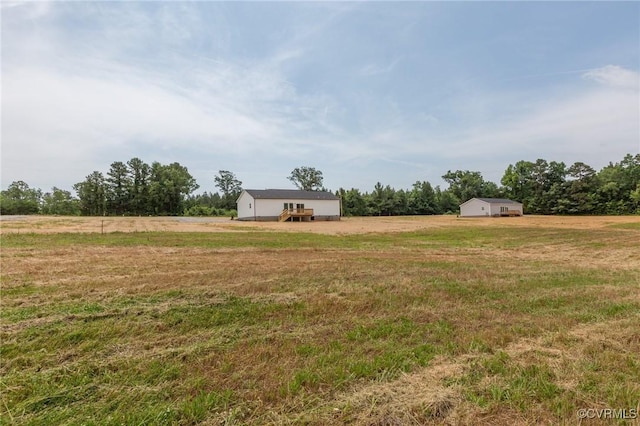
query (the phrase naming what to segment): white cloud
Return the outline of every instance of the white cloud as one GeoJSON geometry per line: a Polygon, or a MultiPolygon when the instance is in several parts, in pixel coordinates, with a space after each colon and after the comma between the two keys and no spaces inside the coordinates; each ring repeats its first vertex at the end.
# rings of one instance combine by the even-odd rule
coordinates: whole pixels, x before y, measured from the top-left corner
{"type": "MultiPolygon", "coordinates": [[[[638,75],[630,71],[617,67],[616,73],[606,74],[615,84],[593,86],[575,85],[570,89],[557,87],[543,93],[506,91],[463,94],[450,105],[446,117],[436,119],[421,112],[415,117],[400,115],[383,131],[376,131],[363,135],[361,143],[353,143],[354,147],[364,146],[362,157],[370,161],[404,161],[408,171],[432,164],[448,164],[442,169],[453,168],[479,170],[490,180],[499,181],[504,168],[511,162],[541,158],[569,163],[582,160],[596,168],[604,167],[609,161],[617,161],[626,154],[640,152],[640,94],[635,90],[630,90],[629,80],[617,79],[615,75],[638,75]],[[459,116],[464,116],[466,121],[456,121],[459,116]],[[477,100],[480,104],[470,107],[477,100]]],[[[347,150],[355,158],[358,151],[347,150]]]]}
{"type": "Polygon", "coordinates": [[[23,17],[24,16],[28,19],[36,19],[46,15],[50,12],[51,7],[51,2],[46,0],[40,1],[12,0],[7,0],[0,3],[0,9],[4,9],[6,10],[20,8],[22,9],[18,12],[24,13],[23,17]]]}
{"type": "MultiPolygon", "coordinates": [[[[112,161],[127,161],[133,152],[156,150],[168,151],[172,161],[188,162],[188,156],[180,156],[186,151],[198,153],[197,163],[209,157],[213,163],[224,157],[258,156],[287,157],[310,154],[319,142],[315,136],[320,128],[327,127],[328,100],[321,97],[301,97],[282,76],[276,64],[296,56],[295,52],[288,54],[278,53],[276,58],[249,66],[242,66],[230,62],[205,60],[201,57],[173,57],[165,69],[149,69],[137,64],[124,64],[98,54],[79,57],[58,45],[56,50],[41,61],[37,55],[20,56],[5,64],[2,75],[2,168],[3,186],[16,179],[25,179],[34,186],[46,187],[52,184],[69,187],[93,170],[106,170],[112,161]]],[[[146,161],[163,160],[140,155],[146,161]]]]}
{"type": "MultiPolygon", "coordinates": [[[[585,161],[596,167],[640,149],[638,73],[612,64],[585,73],[577,71],[529,75],[519,79],[488,84],[479,77],[461,85],[452,77],[426,72],[419,60],[400,48],[377,50],[368,45],[367,55],[352,51],[356,38],[343,45],[331,36],[349,37],[353,18],[366,19],[366,14],[352,13],[366,4],[302,4],[279,21],[276,30],[268,21],[264,35],[236,25],[247,16],[234,17],[230,7],[216,3],[120,3],[32,2],[13,5],[3,2],[2,123],[2,185],[19,178],[44,189],[53,184],[67,188],[93,170],[106,170],[112,161],[125,161],[135,155],[146,161],[179,161],[209,178],[219,167],[252,177],[247,185],[278,185],[264,181],[265,177],[287,174],[293,167],[306,164],[336,170],[338,185],[354,185],[339,176],[370,183],[393,176],[399,186],[426,177],[423,170],[435,170],[436,178],[450,168],[506,167],[509,161],[542,157],[550,160],[585,161]],[[535,86],[540,75],[548,82],[562,82],[535,86]],[[394,80],[390,74],[401,69],[402,77],[394,80]]],[[[203,189],[212,189],[196,175],[203,189]]]]}
{"type": "MultiPolygon", "coordinates": [[[[538,158],[565,162],[570,164],[576,161],[584,161],[597,169],[603,167],[610,161],[617,161],[626,154],[640,152],[640,98],[636,90],[619,90],[619,85],[583,89],[560,95],[550,96],[507,120],[498,120],[473,128],[464,130],[457,135],[448,138],[449,144],[437,144],[437,155],[455,159],[459,164],[485,172],[485,178],[499,181],[503,168],[508,164],[520,160],[534,160],[538,158]],[[504,167],[500,170],[487,170],[493,163],[501,163],[504,167]]],[[[501,111],[493,111],[498,118],[501,111]]]]}
{"type": "Polygon", "coordinates": [[[640,87],[640,74],[636,72],[614,65],[609,65],[586,72],[583,76],[586,79],[595,81],[604,85],[620,88],[638,90],[640,87]]]}
{"type": "Polygon", "coordinates": [[[271,137],[271,131],[266,124],[246,113],[234,110],[234,106],[225,104],[224,99],[209,98],[199,99],[195,96],[184,96],[177,90],[171,91],[156,82],[150,81],[146,83],[132,79],[123,81],[118,78],[106,79],[96,77],[62,75],[44,70],[23,68],[3,74],[5,89],[3,95],[5,130],[10,140],[19,133],[49,129],[76,139],[83,138],[89,143],[97,135],[102,135],[101,142],[118,140],[122,142],[141,139],[179,145],[188,141],[210,140],[220,144],[241,142],[250,137],[271,137]]]}

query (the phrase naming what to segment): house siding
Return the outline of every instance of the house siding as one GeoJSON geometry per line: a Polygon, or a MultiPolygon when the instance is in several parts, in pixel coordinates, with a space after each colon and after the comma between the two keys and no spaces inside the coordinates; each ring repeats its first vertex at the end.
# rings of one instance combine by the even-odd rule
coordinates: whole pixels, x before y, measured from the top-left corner
{"type": "Polygon", "coordinates": [[[460,217],[479,217],[500,216],[502,207],[508,210],[515,210],[519,211],[521,216],[523,213],[523,207],[521,203],[501,199],[499,200],[473,198],[460,205],[460,217]]]}
{"type": "Polygon", "coordinates": [[[256,208],[256,220],[277,220],[279,215],[283,209],[283,205],[284,201],[276,199],[259,199],[256,208]]]}
{"type": "Polygon", "coordinates": [[[340,220],[340,199],[325,200],[321,199],[301,199],[297,198],[285,199],[268,199],[262,198],[254,199],[248,192],[243,192],[237,200],[238,220],[276,221],[284,208],[284,203],[293,203],[294,207],[298,204],[304,204],[305,208],[314,210],[314,220],[340,220]]]}
{"type": "Polygon", "coordinates": [[[473,217],[492,216],[492,211],[491,204],[477,199],[473,199],[465,203],[460,206],[460,215],[464,217],[473,217]]]}
{"type": "Polygon", "coordinates": [[[238,220],[253,220],[254,216],[255,206],[255,201],[251,195],[246,192],[242,192],[240,196],[237,201],[238,220]]]}
{"type": "Polygon", "coordinates": [[[501,213],[501,208],[504,207],[508,210],[518,210],[521,216],[523,214],[522,205],[523,204],[505,203],[492,203],[491,206],[491,214],[495,216],[499,216],[501,213]]]}

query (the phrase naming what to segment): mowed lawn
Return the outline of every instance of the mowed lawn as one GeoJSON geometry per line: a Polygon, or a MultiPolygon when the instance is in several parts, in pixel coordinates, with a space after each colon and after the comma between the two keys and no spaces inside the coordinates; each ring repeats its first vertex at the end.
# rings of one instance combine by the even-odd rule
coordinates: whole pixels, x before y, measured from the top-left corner
{"type": "MultiPolygon", "coordinates": [[[[640,406],[640,228],[635,224],[588,229],[494,226],[443,227],[406,232],[335,235],[247,230],[210,233],[173,232],[2,234],[1,293],[0,411],[3,424],[82,424],[91,425],[219,424],[400,425],[427,424],[577,424],[579,409],[639,410],[640,406]]],[[[597,424],[601,421],[584,419],[583,424],[597,424]]]]}

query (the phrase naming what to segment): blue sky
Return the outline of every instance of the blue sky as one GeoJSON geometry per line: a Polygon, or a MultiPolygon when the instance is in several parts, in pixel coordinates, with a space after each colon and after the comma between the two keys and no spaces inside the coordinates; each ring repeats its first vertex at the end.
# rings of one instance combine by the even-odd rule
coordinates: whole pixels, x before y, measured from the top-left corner
{"type": "Polygon", "coordinates": [[[378,181],[401,190],[419,179],[442,185],[441,176],[449,170],[478,170],[487,179],[498,183],[507,165],[522,160],[584,161],[597,169],[640,151],[640,2],[294,2],[40,2],[2,1],[2,188],[19,179],[47,191],[54,185],[68,190],[94,170],[106,172],[112,162],[138,157],[147,162],[179,162],[188,168],[203,190],[216,191],[213,178],[221,168],[234,172],[246,188],[290,188],[287,176],[294,167],[309,166],[322,170],[328,189],[355,187],[369,192],[378,181]]]}

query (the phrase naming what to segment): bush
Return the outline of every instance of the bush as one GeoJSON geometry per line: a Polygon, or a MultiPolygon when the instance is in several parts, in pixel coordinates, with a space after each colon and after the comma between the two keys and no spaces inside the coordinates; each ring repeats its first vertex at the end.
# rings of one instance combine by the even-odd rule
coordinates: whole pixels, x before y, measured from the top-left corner
{"type": "Polygon", "coordinates": [[[206,216],[229,217],[237,218],[237,211],[234,209],[226,209],[197,205],[189,208],[184,211],[184,216],[206,216]]]}

